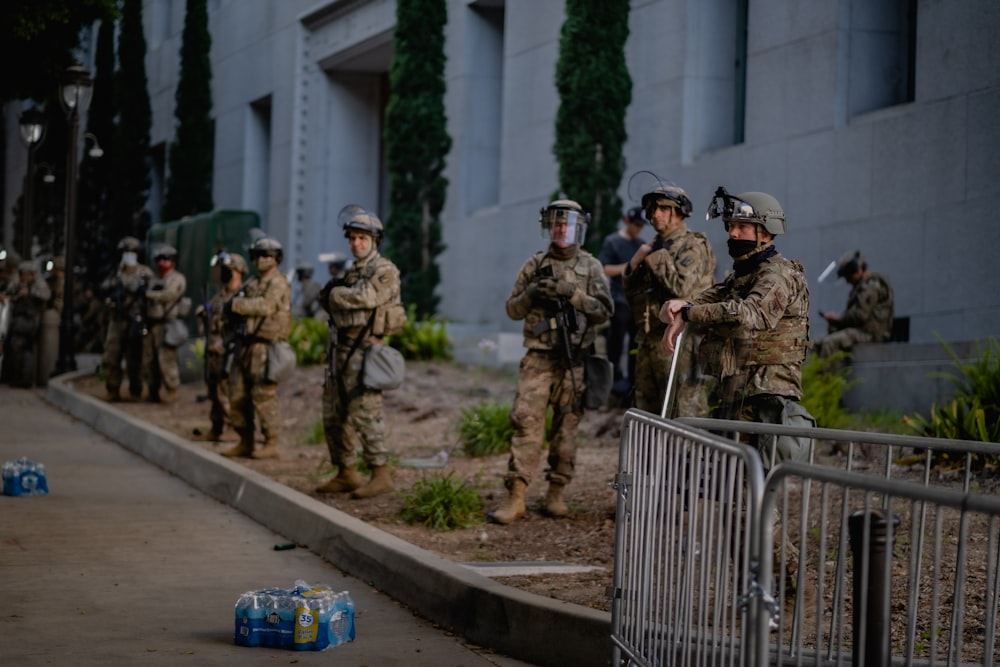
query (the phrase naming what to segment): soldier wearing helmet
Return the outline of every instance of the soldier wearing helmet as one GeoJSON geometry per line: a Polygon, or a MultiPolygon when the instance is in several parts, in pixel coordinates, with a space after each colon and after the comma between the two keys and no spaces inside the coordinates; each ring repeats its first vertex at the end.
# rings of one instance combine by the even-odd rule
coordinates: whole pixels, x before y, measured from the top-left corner
{"type": "Polygon", "coordinates": [[[815,341],[815,352],[820,358],[828,357],[839,351],[850,352],[856,344],[871,342],[883,342],[889,340],[892,333],[894,298],[892,287],[884,275],[869,271],[867,264],[860,251],[848,251],[838,259],[837,276],[845,280],[852,288],[849,294],[846,308],[842,314],[827,312],[820,314],[828,323],[829,333],[815,341]]]}
{"type": "Polygon", "coordinates": [[[17,282],[7,288],[6,296],[11,310],[6,338],[2,341],[3,365],[3,373],[11,385],[16,387],[31,388],[36,385],[36,357],[38,349],[38,338],[43,311],[51,297],[51,292],[45,280],[40,279],[38,262],[23,259],[17,266],[18,276],[17,282]]]}
{"type": "Polygon", "coordinates": [[[553,406],[552,437],[548,450],[547,491],[543,509],[549,516],[560,517],[569,514],[563,496],[565,487],[572,479],[575,466],[577,430],[584,411],[583,398],[586,387],[583,366],[584,358],[593,352],[597,328],[609,320],[613,309],[613,302],[601,263],[580,246],[585,239],[589,217],[577,201],[559,199],[542,208],[539,219],[543,236],[550,240],[547,248],[530,257],[520,269],[512,292],[506,302],[507,315],[513,320],[523,320],[524,346],[528,349],[520,364],[517,391],[509,418],[514,431],[505,483],[509,496],[500,507],[488,514],[488,519],[498,524],[509,524],[525,515],[525,494],[538,470],[545,436],[546,413],[553,406]]]}
{"type": "Polygon", "coordinates": [[[277,383],[267,375],[269,346],[276,342],[287,341],[290,332],[291,288],[289,281],[278,269],[283,257],[283,247],[276,239],[261,237],[254,241],[249,250],[249,257],[258,273],[226,302],[223,309],[226,319],[225,330],[232,331],[236,341],[229,374],[230,421],[240,440],[235,446],[221,453],[226,457],[278,458],[281,429],[280,406],[277,397],[277,383]],[[254,447],[255,416],[265,440],[262,448],[254,447]]]}
{"type": "MultiPolygon", "coordinates": [[[[659,320],[659,309],[669,299],[689,298],[713,284],[716,261],[708,238],[702,233],[689,229],[685,222],[692,212],[691,201],[683,189],[673,185],[660,185],[642,196],[642,206],[657,235],[650,243],[643,244],[631,258],[624,270],[625,293],[636,324],[638,346],[637,350],[634,405],[640,409],[657,414],[662,412],[668,372],[672,359],[663,349],[662,338],[667,326],[659,320]]],[[[706,416],[708,412],[707,395],[695,356],[695,341],[691,336],[678,354],[677,375],[684,380],[678,392],[677,413],[681,416],[706,416]]]]}
{"type": "Polygon", "coordinates": [[[292,315],[297,318],[312,317],[325,313],[320,302],[320,295],[323,286],[311,278],[315,270],[312,265],[307,263],[299,263],[296,268],[296,277],[299,284],[299,294],[292,308],[292,315]]]}
{"type": "Polygon", "coordinates": [[[401,330],[407,318],[401,299],[400,272],[393,262],[378,252],[383,239],[383,226],[378,217],[356,204],[343,207],[338,217],[355,261],[341,280],[330,280],[320,300],[330,316],[331,346],[333,350],[323,392],[323,417],[325,436],[332,464],[339,470],[335,476],[315,490],[320,493],[352,492],[352,498],[369,498],[391,491],[394,487],[385,440],[386,431],[383,416],[383,392],[365,386],[362,380],[363,363],[367,349],[401,330]],[[357,449],[372,472],[370,480],[364,481],[356,467],[357,449]]]}
{"type": "Polygon", "coordinates": [[[150,401],[169,403],[177,401],[180,382],[180,371],[177,359],[178,347],[186,341],[187,335],[183,317],[187,316],[190,308],[190,300],[184,296],[187,286],[186,277],[176,269],[179,252],[170,244],[162,244],[154,249],[154,260],[156,267],[156,274],[145,293],[146,303],[146,320],[148,331],[145,341],[144,363],[150,401]]]}
{"type": "MultiPolygon", "coordinates": [[[[721,282],[688,299],[673,299],[663,305],[660,318],[670,324],[662,342],[670,353],[685,321],[705,335],[698,352],[706,371],[717,383],[714,389],[715,417],[769,423],[790,423],[803,414],[811,423],[812,417],[797,403],[802,397],[801,367],[808,345],[809,293],[801,262],[783,257],[774,246],[775,237],[786,232],[785,215],[778,201],[771,195],[759,192],[749,192],[733,196],[720,186],[709,209],[708,219],[721,217],[728,233],[728,252],[734,260],[733,271],[721,282]]],[[[800,447],[792,451],[773,446],[774,438],[761,437],[755,444],[769,467],[775,453],[782,457],[808,455],[808,449],[800,447]]]]}
{"type": "Polygon", "coordinates": [[[139,400],[142,394],[145,339],[148,333],[146,290],[156,275],[147,265],[139,263],[140,241],[134,237],[126,236],[118,243],[119,261],[117,269],[102,283],[100,288],[105,300],[107,327],[103,347],[102,366],[105,376],[106,399],[113,402],[121,400],[121,387],[123,380],[123,362],[128,379],[128,390],[132,400],[139,400]]]}
{"type": "Polygon", "coordinates": [[[199,306],[196,312],[205,333],[205,379],[210,407],[210,431],[204,432],[196,431],[196,440],[217,442],[232,441],[237,438],[231,428],[228,374],[226,368],[226,341],[232,334],[227,328],[227,319],[224,313],[225,304],[241,289],[244,279],[249,273],[248,265],[241,255],[222,250],[210,259],[210,267],[218,272],[218,277],[221,287],[204,306],[199,306]]]}

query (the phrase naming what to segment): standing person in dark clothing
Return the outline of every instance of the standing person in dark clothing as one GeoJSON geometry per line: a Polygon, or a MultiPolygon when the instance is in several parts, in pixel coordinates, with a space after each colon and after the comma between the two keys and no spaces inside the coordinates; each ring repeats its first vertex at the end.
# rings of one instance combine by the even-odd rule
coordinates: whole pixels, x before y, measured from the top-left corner
{"type": "Polygon", "coordinates": [[[616,395],[625,395],[630,392],[635,369],[636,331],[635,323],[625,295],[622,276],[629,262],[643,244],[641,236],[645,221],[641,207],[633,207],[622,216],[623,224],[620,230],[605,237],[598,258],[604,268],[604,275],[609,278],[611,294],[614,302],[614,310],[610,324],[605,333],[607,358],[614,364],[614,377],[615,383],[612,390],[616,395]],[[624,350],[626,336],[628,340],[628,357],[625,365],[626,371],[622,370],[621,357],[624,350]]]}

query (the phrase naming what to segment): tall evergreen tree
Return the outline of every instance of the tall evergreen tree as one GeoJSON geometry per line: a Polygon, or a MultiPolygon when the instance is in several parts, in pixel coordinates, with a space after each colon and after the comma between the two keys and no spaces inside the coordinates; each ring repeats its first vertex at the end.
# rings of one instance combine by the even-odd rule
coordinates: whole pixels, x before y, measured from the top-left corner
{"type": "Polygon", "coordinates": [[[144,239],[150,223],[150,215],[147,206],[151,185],[151,136],[152,115],[145,68],[146,46],[143,29],[142,0],[124,0],[118,43],[118,68],[115,99],[118,115],[118,123],[113,136],[111,167],[113,171],[113,186],[112,208],[109,235],[114,245],[126,234],[144,239]]]}
{"type": "Polygon", "coordinates": [[[175,99],[176,137],[169,150],[169,171],[163,213],[164,220],[169,221],[213,209],[212,186],[214,147],[214,125],[211,115],[212,106],[211,84],[212,74],[210,61],[211,37],[208,28],[207,0],[187,0],[180,56],[180,74],[175,99]]]}
{"type": "Polygon", "coordinates": [[[91,135],[84,142],[86,148],[79,172],[76,248],[75,256],[86,269],[83,285],[95,286],[110,270],[112,244],[109,239],[110,229],[109,195],[111,183],[112,140],[114,129],[115,102],[113,97],[115,68],[114,41],[115,25],[112,20],[101,21],[97,37],[93,95],[87,119],[87,132],[91,135]],[[103,155],[90,155],[98,145],[105,151],[103,155]]]}
{"type": "Polygon", "coordinates": [[[442,175],[452,140],[447,133],[444,109],[444,28],[447,22],[446,0],[398,0],[396,12],[395,53],[389,75],[391,95],[386,111],[385,136],[390,187],[390,199],[386,233],[389,244],[387,251],[399,268],[402,276],[402,296],[405,303],[414,305],[419,315],[430,315],[435,312],[439,298],[434,292],[440,280],[440,271],[435,259],[444,249],[440,218],[446,195],[447,181],[442,175]]]}
{"type": "Polygon", "coordinates": [[[625,167],[623,147],[627,137],[625,129],[625,112],[631,101],[632,83],[625,61],[624,46],[628,36],[629,0],[566,0],[566,19],[561,29],[560,54],[556,69],[556,85],[561,100],[556,119],[556,137],[554,153],[559,165],[559,190],[578,202],[593,215],[586,247],[596,253],[603,237],[616,229],[621,213],[621,200],[617,194],[625,167]]]}

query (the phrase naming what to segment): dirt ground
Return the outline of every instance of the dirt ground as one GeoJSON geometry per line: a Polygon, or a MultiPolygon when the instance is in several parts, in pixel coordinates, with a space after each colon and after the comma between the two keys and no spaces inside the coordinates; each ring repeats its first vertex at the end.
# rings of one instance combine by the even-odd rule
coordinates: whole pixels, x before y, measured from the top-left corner
{"type": "MultiPolygon", "coordinates": [[[[456,431],[463,410],[489,400],[511,403],[515,392],[516,374],[449,362],[411,362],[407,363],[407,378],[402,388],[386,393],[386,414],[390,427],[388,444],[396,463],[394,474],[396,492],[367,500],[351,500],[346,494],[334,496],[314,494],[314,489],[333,473],[325,444],[309,444],[320,433],[322,367],[298,368],[294,378],[279,387],[284,427],[280,460],[235,459],[244,465],[451,561],[477,563],[508,561],[545,561],[599,568],[585,573],[503,577],[502,582],[531,592],[601,610],[611,609],[605,592],[612,580],[615,495],[609,484],[616,472],[622,409],[587,412],[580,430],[576,476],[564,495],[571,509],[569,517],[552,519],[539,512],[546,485],[542,469],[529,489],[529,510],[525,518],[505,527],[483,521],[472,527],[443,532],[406,524],[399,517],[403,494],[426,474],[451,471],[480,490],[486,510],[494,509],[506,495],[502,482],[508,455],[472,459],[464,454],[456,431]],[[421,467],[441,451],[448,455],[445,467],[421,467]]],[[[135,402],[120,402],[117,407],[185,438],[194,440],[196,432],[209,430],[208,406],[201,383],[182,384],[179,401],[170,405],[135,402]]],[[[96,375],[77,381],[76,388],[101,398],[104,385],[96,375]]],[[[232,444],[199,443],[209,450],[220,451],[232,444]]]]}

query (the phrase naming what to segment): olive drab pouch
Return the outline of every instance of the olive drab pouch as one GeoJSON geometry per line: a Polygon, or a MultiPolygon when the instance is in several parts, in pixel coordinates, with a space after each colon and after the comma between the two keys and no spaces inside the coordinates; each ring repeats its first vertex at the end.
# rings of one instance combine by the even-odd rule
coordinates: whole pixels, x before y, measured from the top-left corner
{"type": "Polygon", "coordinates": [[[174,319],[165,323],[164,334],[164,343],[171,347],[179,347],[183,345],[188,341],[189,333],[187,326],[183,320],[179,319],[174,319]]]}
{"type": "Polygon", "coordinates": [[[614,379],[614,368],[612,363],[605,355],[589,354],[584,361],[584,374],[586,387],[584,397],[584,408],[593,410],[601,408],[608,402],[614,379]]]}
{"type": "Polygon", "coordinates": [[[362,382],[365,388],[382,391],[394,389],[400,386],[405,376],[405,360],[402,354],[391,346],[374,343],[365,350],[364,355],[362,374],[362,382]]]}
{"type": "Polygon", "coordinates": [[[290,344],[286,341],[273,341],[268,344],[267,358],[266,381],[274,383],[279,383],[288,379],[296,367],[296,355],[294,350],[290,344]]]}

